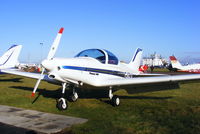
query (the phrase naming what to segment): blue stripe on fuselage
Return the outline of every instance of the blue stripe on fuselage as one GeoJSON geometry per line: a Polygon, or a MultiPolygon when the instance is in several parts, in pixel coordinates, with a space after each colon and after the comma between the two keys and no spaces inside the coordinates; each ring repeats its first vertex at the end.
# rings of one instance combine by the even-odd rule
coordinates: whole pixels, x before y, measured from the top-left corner
{"type": "Polygon", "coordinates": [[[85,67],[81,67],[71,66],[62,66],[63,69],[69,69],[76,70],[85,71],[86,68],[85,67]]]}
{"type": "Polygon", "coordinates": [[[74,70],[85,71],[99,73],[107,74],[119,76],[124,77],[125,75],[125,73],[123,72],[110,70],[102,69],[91,68],[85,67],[70,66],[62,66],[63,69],[69,69],[74,70]]]}

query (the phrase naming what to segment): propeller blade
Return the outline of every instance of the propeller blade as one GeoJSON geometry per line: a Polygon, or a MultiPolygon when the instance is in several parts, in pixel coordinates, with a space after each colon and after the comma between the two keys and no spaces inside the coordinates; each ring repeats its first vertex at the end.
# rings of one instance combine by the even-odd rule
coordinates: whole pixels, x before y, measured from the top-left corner
{"type": "Polygon", "coordinates": [[[31,96],[34,97],[35,95],[35,93],[39,85],[45,70],[45,68],[42,68],[42,71],[40,76],[35,86],[31,96]]]}
{"type": "MultiPolygon", "coordinates": [[[[60,29],[51,47],[47,57],[47,60],[49,60],[53,58],[55,54],[57,49],[60,42],[61,37],[64,30],[64,28],[60,28],[60,29]]],[[[40,79],[38,79],[33,91],[31,96],[34,97],[36,91],[39,85],[44,73],[45,69],[43,66],[41,74],[39,78],[40,79]]]]}
{"type": "Polygon", "coordinates": [[[57,49],[60,42],[61,37],[64,30],[64,28],[60,28],[60,29],[51,47],[47,57],[47,60],[49,60],[53,58],[55,54],[57,49]]]}

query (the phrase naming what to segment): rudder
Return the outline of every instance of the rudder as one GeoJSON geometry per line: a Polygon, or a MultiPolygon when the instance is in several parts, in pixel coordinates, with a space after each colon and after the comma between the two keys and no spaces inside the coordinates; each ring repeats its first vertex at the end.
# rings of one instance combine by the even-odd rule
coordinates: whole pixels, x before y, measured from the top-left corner
{"type": "Polygon", "coordinates": [[[134,54],[132,59],[128,65],[131,69],[132,68],[133,71],[138,72],[139,71],[139,67],[141,62],[143,50],[141,48],[137,48],[135,52],[135,54],[134,54]]]}
{"type": "Polygon", "coordinates": [[[171,56],[169,57],[173,68],[182,69],[183,66],[182,66],[178,60],[177,60],[175,56],[171,56]]]}

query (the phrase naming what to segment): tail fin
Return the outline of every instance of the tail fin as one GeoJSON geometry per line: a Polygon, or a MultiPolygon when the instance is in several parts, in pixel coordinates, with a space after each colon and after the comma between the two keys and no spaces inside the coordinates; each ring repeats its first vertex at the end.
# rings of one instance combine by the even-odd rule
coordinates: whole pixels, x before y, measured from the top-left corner
{"type": "Polygon", "coordinates": [[[169,57],[173,68],[182,69],[182,67],[183,67],[180,63],[175,57],[176,56],[171,56],[169,57]]]}
{"type": "Polygon", "coordinates": [[[22,47],[22,45],[14,45],[10,47],[0,58],[0,68],[3,69],[15,67],[18,62],[18,58],[22,47]]]}
{"type": "Polygon", "coordinates": [[[135,52],[135,54],[134,54],[132,59],[128,65],[131,69],[132,67],[132,69],[134,72],[138,72],[139,70],[140,62],[141,64],[142,54],[143,53],[142,49],[138,48],[137,48],[135,52]]]}

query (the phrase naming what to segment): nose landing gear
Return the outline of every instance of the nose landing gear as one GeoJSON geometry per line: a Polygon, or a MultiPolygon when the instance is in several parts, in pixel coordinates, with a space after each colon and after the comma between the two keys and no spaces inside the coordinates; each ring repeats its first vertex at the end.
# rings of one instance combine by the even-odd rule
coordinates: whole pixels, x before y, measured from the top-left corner
{"type": "Polygon", "coordinates": [[[67,101],[64,99],[64,96],[66,87],[66,83],[62,83],[62,97],[58,100],[57,104],[57,108],[60,110],[66,110],[68,107],[67,101]]]}
{"type": "Polygon", "coordinates": [[[57,103],[57,108],[60,110],[66,110],[68,107],[67,101],[63,98],[60,98],[57,103]]]}

